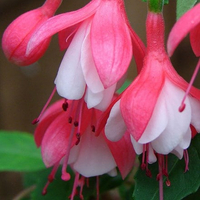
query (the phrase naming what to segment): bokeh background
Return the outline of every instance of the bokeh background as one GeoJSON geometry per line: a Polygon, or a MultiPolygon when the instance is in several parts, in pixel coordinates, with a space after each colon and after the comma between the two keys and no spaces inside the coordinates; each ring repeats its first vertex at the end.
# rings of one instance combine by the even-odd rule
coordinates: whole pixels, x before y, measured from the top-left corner
{"type": "MultiPolygon", "coordinates": [[[[43,57],[36,64],[26,67],[20,67],[8,62],[4,56],[2,49],[0,51],[0,129],[7,130],[16,130],[25,132],[34,133],[34,126],[30,123],[38,115],[50,94],[54,86],[53,82],[64,53],[59,51],[57,36],[55,35],[52,40],[51,45],[43,57]]],[[[3,33],[7,26],[17,17],[25,12],[41,6],[44,2],[44,0],[36,0],[32,1],[22,0],[0,0],[0,37],[2,38],[3,33]]],[[[189,81],[197,62],[197,58],[193,54],[187,37],[179,46],[172,58],[172,62],[177,71],[188,81],[189,81]]],[[[147,5],[140,0],[125,0],[125,3],[128,16],[132,26],[145,43],[145,21],[147,10],[147,5]]],[[[14,199],[23,188],[21,174],[14,172],[0,172],[0,200],[9,200],[14,199]]],[[[166,25],[166,38],[176,19],[175,7],[176,1],[174,0],[168,0],[171,2],[164,9],[164,14],[166,25]]],[[[90,0],[63,0],[63,3],[56,13],[60,13],[75,10],[85,5],[90,0]]],[[[131,64],[128,75],[128,79],[133,79],[136,75],[134,60],[131,64]]],[[[194,83],[196,87],[200,88],[199,75],[194,83]]],[[[53,100],[54,101],[60,97],[55,96],[53,100]]]]}

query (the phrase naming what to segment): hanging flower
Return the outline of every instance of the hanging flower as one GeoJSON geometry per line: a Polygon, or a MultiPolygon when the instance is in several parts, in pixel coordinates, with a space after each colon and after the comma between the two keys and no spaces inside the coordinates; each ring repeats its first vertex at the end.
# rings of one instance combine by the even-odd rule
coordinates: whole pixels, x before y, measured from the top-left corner
{"type": "MultiPolygon", "coordinates": [[[[178,45],[184,38],[189,32],[190,34],[190,40],[191,46],[195,55],[200,58],[200,4],[199,2],[198,4],[188,11],[176,22],[171,31],[167,42],[167,48],[169,56],[171,56],[178,45]]],[[[182,103],[182,107],[184,107],[185,103],[184,103],[186,98],[197,75],[200,67],[200,59],[199,60],[196,67],[190,82],[183,98],[182,103]]]]}
{"type": "Polygon", "coordinates": [[[3,35],[2,42],[2,47],[5,54],[8,60],[18,65],[22,66],[26,66],[31,64],[37,61],[45,52],[50,42],[50,37],[41,42],[40,46],[39,46],[32,51],[29,55],[26,55],[26,53],[27,45],[34,31],[45,21],[49,18],[52,17],[59,6],[61,4],[62,0],[46,0],[46,2],[39,8],[30,11],[23,14],[16,19],[8,26],[3,35]]]}
{"type": "MultiPolygon", "coordinates": [[[[179,108],[180,104],[188,85],[188,83],[181,78],[174,69],[164,49],[164,24],[162,14],[160,13],[149,12],[148,15],[146,24],[147,30],[147,52],[142,70],[138,76],[129,87],[122,95],[121,99],[113,106],[105,128],[106,137],[113,141],[117,141],[125,133],[129,133],[131,136],[133,146],[137,154],[143,153],[143,160],[142,167],[146,168],[148,174],[150,174],[148,170],[148,163],[152,163],[159,159],[159,165],[164,162],[164,155],[171,153],[173,153],[181,159],[184,153],[190,144],[192,132],[191,127],[200,132],[200,124],[199,120],[200,116],[200,92],[197,88],[192,87],[188,96],[185,101],[186,106],[180,113],[179,108]]],[[[163,164],[159,169],[161,176],[166,169],[163,164]]]]}
{"type": "Polygon", "coordinates": [[[49,167],[54,166],[48,182],[43,192],[46,193],[46,188],[53,179],[57,169],[60,164],[62,165],[62,180],[70,180],[70,174],[66,173],[67,165],[70,165],[79,178],[79,174],[85,177],[99,176],[105,173],[112,175],[116,174],[115,168],[118,167],[121,173],[123,178],[125,178],[132,168],[134,163],[135,154],[132,148],[129,135],[125,135],[120,141],[113,143],[106,139],[103,131],[97,136],[95,132],[97,124],[102,112],[94,109],[88,109],[83,99],[77,101],[61,100],[55,103],[46,110],[37,127],[35,133],[35,141],[38,147],[41,146],[43,160],[46,166],[49,167]]]}
{"type": "Polygon", "coordinates": [[[123,0],[93,0],[88,4],[79,10],[58,15],[47,20],[34,34],[29,44],[28,52],[32,52],[40,43],[54,34],[59,32],[59,42],[62,49],[68,48],[61,63],[55,82],[58,93],[63,97],[67,99],[80,99],[86,93],[85,98],[89,108],[97,106],[103,111],[109,104],[116,89],[117,83],[124,77],[132,58],[132,54],[134,54],[139,71],[141,69],[144,52],[144,45],[135,33],[130,27],[125,12],[123,0]],[[104,108],[98,104],[108,102],[104,108]]]}

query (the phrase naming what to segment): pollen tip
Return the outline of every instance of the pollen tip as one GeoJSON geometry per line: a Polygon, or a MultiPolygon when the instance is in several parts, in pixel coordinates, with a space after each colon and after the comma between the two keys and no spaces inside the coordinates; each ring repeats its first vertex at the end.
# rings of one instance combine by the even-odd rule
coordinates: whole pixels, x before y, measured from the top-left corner
{"type": "Polygon", "coordinates": [[[32,125],[34,125],[38,123],[39,121],[39,119],[37,118],[32,121],[32,125]]]}
{"type": "Polygon", "coordinates": [[[42,194],[43,196],[47,194],[47,190],[45,189],[43,189],[42,194]]]}
{"type": "Polygon", "coordinates": [[[169,188],[171,186],[171,182],[168,180],[170,179],[166,180],[166,184],[169,188]]]}
{"type": "Polygon", "coordinates": [[[66,173],[62,173],[62,177],[61,175],[62,180],[66,181],[70,180],[71,177],[70,174],[65,172],[66,173]]]}
{"type": "Polygon", "coordinates": [[[179,108],[179,112],[183,112],[185,110],[186,104],[183,103],[179,108]]]}

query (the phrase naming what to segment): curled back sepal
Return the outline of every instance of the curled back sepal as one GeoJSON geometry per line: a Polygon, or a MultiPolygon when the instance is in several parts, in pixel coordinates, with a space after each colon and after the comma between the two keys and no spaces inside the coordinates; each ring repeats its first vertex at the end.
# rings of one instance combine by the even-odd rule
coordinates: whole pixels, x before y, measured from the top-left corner
{"type": "Polygon", "coordinates": [[[46,0],[46,2],[40,7],[36,9],[27,12],[21,15],[17,18],[8,26],[3,35],[2,42],[2,46],[4,53],[8,60],[20,66],[26,66],[31,64],[35,62],[42,57],[49,45],[51,38],[49,38],[43,41],[40,46],[33,51],[28,55],[26,55],[26,53],[27,45],[34,31],[45,21],[49,18],[52,17],[59,6],[61,4],[62,0],[46,0]]]}

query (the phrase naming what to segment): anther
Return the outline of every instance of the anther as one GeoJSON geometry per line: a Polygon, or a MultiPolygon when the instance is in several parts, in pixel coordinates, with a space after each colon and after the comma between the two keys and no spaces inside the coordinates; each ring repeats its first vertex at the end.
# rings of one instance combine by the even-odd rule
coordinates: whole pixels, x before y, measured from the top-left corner
{"type": "Polygon", "coordinates": [[[92,132],[95,132],[96,129],[94,125],[91,125],[92,132]]]}
{"type": "Polygon", "coordinates": [[[168,187],[171,186],[171,183],[169,179],[167,179],[166,182],[166,184],[168,187]]]}
{"type": "Polygon", "coordinates": [[[32,122],[33,125],[37,124],[39,121],[38,117],[37,119],[36,117],[32,122]]]}
{"type": "Polygon", "coordinates": [[[146,169],[146,176],[150,177],[151,179],[152,175],[152,174],[150,170],[148,169],[146,169]]]}
{"type": "Polygon", "coordinates": [[[75,127],[78,127],[79,124],[78,121],[75,121],[74,124],[75,127]]]}
{"type": "Polygon", "coordinates": [[[72,123],[72,117],[69,117],[68,119],[68,123],[72,123]]]}
{"type": "Polygon", "coordinates": [[[75,144],[76,145],[78,145],[80,142],[80,136],[81,138],[80,133],[76,133],[76,136],[77,140],[75,144]]]}
{"type": "Polygon", "coordinates": [[[67,111],[68,107],[68,102],[66,100],[62,105],[62,109],[65,111],[67,111]]]}
{"type": "Polygon", "coordinates": [[[183,102],[179,108],[179,112],[183,112],[185,110],[186,104],[184,103],[183,102]]]}

